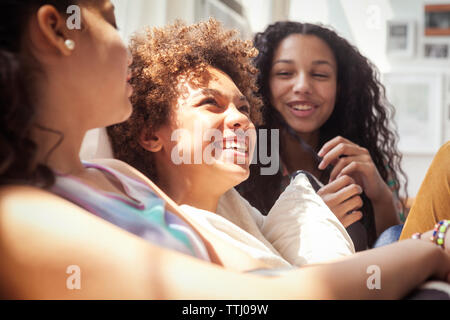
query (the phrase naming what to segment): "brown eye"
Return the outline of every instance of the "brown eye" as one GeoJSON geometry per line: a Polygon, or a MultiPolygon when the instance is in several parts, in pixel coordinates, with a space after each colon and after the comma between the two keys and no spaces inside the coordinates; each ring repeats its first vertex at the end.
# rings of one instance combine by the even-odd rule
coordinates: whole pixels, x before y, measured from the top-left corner
{"type": "Polygon", "coordinates": [[[218,105],[217,101],[213,98],[207,98],[201,101],[200,105],[214,105],[218,106],[218,105]]]}
{"type": "Polygon", "coordinates": [[[250,113],[250,107],[246,105],[242,106],[239,109],[239,111],[247,115],[251,114],[250,113]]]}
{"type": "Polygon", "coordinates": [[[279,72],[275,73],[276,76],[285,77],[291,76],[292,74],[292,72],[280,71],[282,72],[279,72]]]}

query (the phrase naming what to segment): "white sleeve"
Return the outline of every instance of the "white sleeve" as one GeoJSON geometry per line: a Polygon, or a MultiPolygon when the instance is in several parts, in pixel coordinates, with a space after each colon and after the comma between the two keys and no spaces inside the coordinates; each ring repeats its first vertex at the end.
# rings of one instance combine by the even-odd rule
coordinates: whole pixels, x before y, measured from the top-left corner
{"type": "Polygon", "coordinates": [[[354,245],[346,230],[333,213],[314,190],[304,174],[299,174],[280,196],[264,220],[261,230],[266,239],[270,241],[274,248],[289,262],[294,265],[299,266],[306,264],[325,262],[337,258],[350,255],[355,253],[354,245]]]}

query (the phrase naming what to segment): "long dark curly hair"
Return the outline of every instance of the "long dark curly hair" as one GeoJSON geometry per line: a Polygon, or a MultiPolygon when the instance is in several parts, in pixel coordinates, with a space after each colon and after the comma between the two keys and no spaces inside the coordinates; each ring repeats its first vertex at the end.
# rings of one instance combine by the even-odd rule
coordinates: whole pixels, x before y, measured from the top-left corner
{"type": "Polygon", "coordinates": [[[37,154],[37,145],[31,138],[31,132],[32,128],[54,132],[47,128],[40,127],[34,122],[37,110],[34,103],[35,97],[34,86],[35,74],[42,71],[28,50],[27,41],[24,36],[27,27],[31,16],[42,6],[46,4],[53,5],[61,14],[66,15],[67,6],[81,2],[77,0],[68,1],[62,0],[1,0],[0,5],[0,104],[1,108],[0,123],[0,185],[21,183],[37,185],[47,187],[54,183],[54,175],[51,169],[44,163],[39,163],[36,158],[37,154]]]}
{"type": "MultiPolygon", "coordinates": [[[[367,149],[371,156],[381,176],[386,183],[392,179],[397,182],[396,193],[400,190],[399,175],[403,177],[405,194],[407,179],[400,166],[402,156],[397,148],[398,137],[395,130],[390,126],[395,111],[386,99],[384,86],[380,83],[377,68],[354,47],[346,40],[330,29],[321,25],[285,21],[275,23],[267,27],[265,31],[255,35],[254,45],[260,51],[254,62],[260,71],[257,81],[260,94],[264,104],[262,111],[264,128],[271,129],[281,129],[284,125],[278,120],[281,116],[271,104],[270,99],[269,77],[274,53],[281,41],[292,34],[313,35],[325,41],[334,54],[337,63],[338,71],[337,83],[338,88],[334,110],[330,117],[320,129],[317,153],[325,142],[339,135],[367,149]]],[[[250,178],[239,186],[238,191],[263,213],[268,213],[281,192],[282,175],[279,171],[276,175],[268,176],[259,175],[261,164],[252,165],[250,178]]],[[[369,244],[373,243],[376,236],[372,205],[368,199],[363,195],[364,205],[362,209],[364,213],[363,223],[368,231],[369,244]]],[[[329,178],[329,173],[324,173],[319,179],[325,184],[329,178]]],[[[283,149],[281,144],[279,153],[283,155],[283,149]]]]}

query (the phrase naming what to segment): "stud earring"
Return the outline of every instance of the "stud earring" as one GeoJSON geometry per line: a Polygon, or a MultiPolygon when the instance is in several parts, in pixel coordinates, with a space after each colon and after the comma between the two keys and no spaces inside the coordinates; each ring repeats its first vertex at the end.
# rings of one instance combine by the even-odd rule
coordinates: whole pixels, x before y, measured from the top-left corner
{"type": "Polygon", "coordinates": [[[73,40],[69,39],[68,39],[66,40],[65,41],[65,45],[68,49],[72,51],[73,49],[74,51],[75,46],[75,42],[73,40]]]}

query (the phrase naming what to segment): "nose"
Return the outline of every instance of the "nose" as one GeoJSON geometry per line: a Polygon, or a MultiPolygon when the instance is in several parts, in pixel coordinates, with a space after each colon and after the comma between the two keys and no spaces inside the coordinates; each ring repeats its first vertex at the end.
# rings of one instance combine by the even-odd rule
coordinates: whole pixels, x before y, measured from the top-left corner
{"type": "Polygon", "coordinates": [[[250,123],[248,116],[240,111],[239,111],[234,105],[229,108],[228,109],[226,113],[225,125],[230,129],[235,130],[240,129],[245,130],[249,127],[250,123]]]}
{"type": "Polygon", "coordinates": [[[304,73],[299,73],[297,77],[294,78],[293,90],[295,93],[304,94],[310,94],[311,92],[311,85],[309,77],[304,73]]]}

